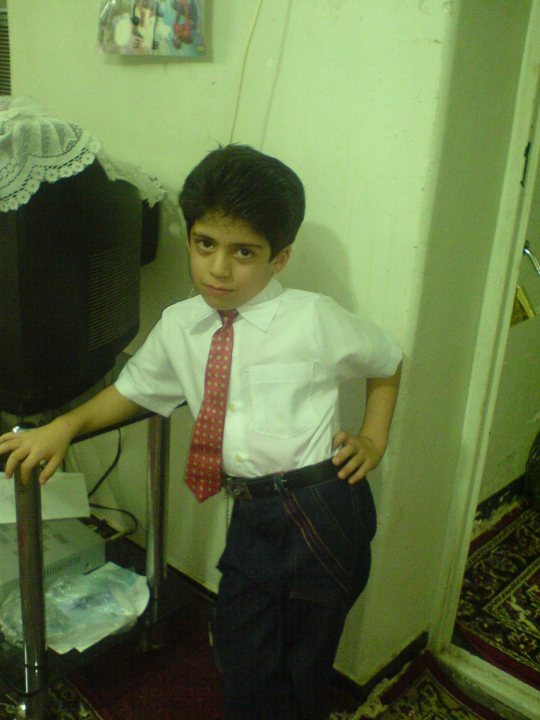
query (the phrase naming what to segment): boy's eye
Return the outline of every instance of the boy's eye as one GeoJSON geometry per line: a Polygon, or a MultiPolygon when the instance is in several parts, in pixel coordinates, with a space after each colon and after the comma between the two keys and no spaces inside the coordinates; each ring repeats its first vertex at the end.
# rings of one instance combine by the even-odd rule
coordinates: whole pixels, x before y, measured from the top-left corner
{"type": "Polygon", "coordinates": [[[243,248],[239,248],[237,252],[239,256],[243,259],[246,259],[252,257],[253,253],[251,249],[245,247],[243,248]]]}
{"type": "Polygon", "coordinates": [[[207,250],[212,248],[213,244],[212,240],[211,240],[207,238],[201,238],[196,241],[196,246],[202,250],[207,250]]]}

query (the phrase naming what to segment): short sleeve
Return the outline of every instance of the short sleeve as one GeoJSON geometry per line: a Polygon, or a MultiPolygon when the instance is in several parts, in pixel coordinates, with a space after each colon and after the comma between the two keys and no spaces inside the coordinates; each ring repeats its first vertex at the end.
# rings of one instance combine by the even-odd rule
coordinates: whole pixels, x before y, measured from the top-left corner
{"type": "Polygon", "coordinates": [[[153,328],[144,343],[128,361],[121,372],[115,384],[116,389],[125,397],[152,411],[168,417],[176,407],[185,401],[184,391],[170,361],[167,346],[164,337],[164,324],[162,319],[153,328]]]}
{"type": "Polygon", "coordinates": [[[395,373],[402,358],[402,351],[391,335],[373,323],[362,319],[346,310],[331,298],[323,295],[317,297],[316,303],[315,326],[320,346],[320,354],[323,361],[334,367],[338,377],[344,379],[355,377],[376,378],[390,377],[395,373]]]}

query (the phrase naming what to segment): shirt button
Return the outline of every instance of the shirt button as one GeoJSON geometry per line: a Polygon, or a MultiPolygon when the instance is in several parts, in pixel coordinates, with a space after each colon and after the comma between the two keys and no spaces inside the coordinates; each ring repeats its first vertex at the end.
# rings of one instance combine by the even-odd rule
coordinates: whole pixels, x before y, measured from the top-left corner
{"type": "Polygon", "coordinates": [[[234,403],[230,402],[229,402],[227,407],[229,411],[233,411],[235,410],[235,406],[234,403]]]}
{"type": "Polygon", "coordinates": [[[235,461],[239,463],[242,463],[244,460],[243,456],[241,454],[237,453],[234,457],[235,461]]]}

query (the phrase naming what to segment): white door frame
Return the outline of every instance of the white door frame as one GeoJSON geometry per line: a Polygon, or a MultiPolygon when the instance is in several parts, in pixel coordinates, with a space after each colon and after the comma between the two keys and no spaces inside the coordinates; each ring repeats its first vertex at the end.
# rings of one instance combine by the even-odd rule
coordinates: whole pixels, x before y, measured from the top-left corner
{"type": "MultiPolygon", "coordinates": [[[[468,665],[462,653],[451,647],[451,642],[476,508],[480,493],[489,437],[510,325],[511,310],[519,273],[540,153],[540,122],[538,105],[540,54],[540,0],[533,0],[516,99],[514,117],[501,200],[484,292],[478,335],[456,469],[453,496],[439,576],[434,618],[430,635],[430,648],[438,654],[451,656],[453,664],[461,656],[463,666],[468,665]],[[531,140],[528,160],[527,182],[521,185],[524,167],[524,151],[531,140]]],[[[493,683],[493,668],[486,665],[485,672],[493,683]]],[[[476,673],[483,664],[475,662],[476,673]]]]}

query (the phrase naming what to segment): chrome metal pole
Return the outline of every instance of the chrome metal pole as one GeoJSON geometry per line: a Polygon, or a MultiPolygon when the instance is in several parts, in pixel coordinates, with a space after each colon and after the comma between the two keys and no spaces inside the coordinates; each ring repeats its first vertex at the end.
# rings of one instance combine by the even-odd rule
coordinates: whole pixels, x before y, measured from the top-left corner
{"type": "Polygon", "coordinates": [[[48,717],[45,607],[43,577],[43,552],[41,514],[41,494],[38,480],[39,468],[35,469],[29,482],[25,485],[21,480],[19,468],[16,468],[14,481],[17,524],[21,609],[23,634],[25,689],[26,698],[24,704],[25,717],[31,720],[44,720],[48,717]]]}
{"type": "Polygon", "coordinates": [[[149,460],[147,495],[146,558],[146,575],[150,590],[150,604],[147,615],[148,621],[147,635],[150,648],[156,648],[163,645],[157,626],[160,616],[160,604],[162,600],[162,588],[166,575],[165,539],[166,533],[166,507],[169,473],[170,419],[155,415],[149,421],[148,446],[149,460]]]}

